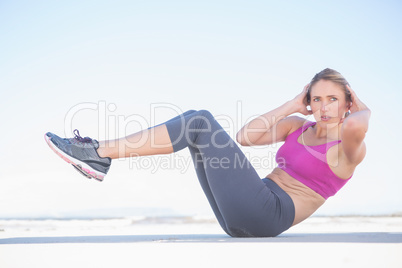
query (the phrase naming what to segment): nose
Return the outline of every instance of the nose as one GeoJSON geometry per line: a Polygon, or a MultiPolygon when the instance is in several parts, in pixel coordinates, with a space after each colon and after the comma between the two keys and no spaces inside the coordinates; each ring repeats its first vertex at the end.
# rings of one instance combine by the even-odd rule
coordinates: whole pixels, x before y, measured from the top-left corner
{"type": "Polygon", "coordinates": [[[328,111],[328,103],[324,102],[322,102],[321,107],[321,111],[324,112],[328,111]]]}

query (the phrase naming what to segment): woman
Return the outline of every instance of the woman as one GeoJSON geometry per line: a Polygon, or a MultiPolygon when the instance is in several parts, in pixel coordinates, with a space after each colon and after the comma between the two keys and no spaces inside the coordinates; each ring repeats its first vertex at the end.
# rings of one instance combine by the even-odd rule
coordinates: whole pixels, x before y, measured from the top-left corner
{"type": "Polygon", "coordinates": [[[99,142],[88,137],[82,138],[77,131],[75,138],[63,139],[51,133],[46,133],[45,138],[51,148],[84,175],[101,181],[111,166],[111,159],[173,153],[187,147],[190,151],[199,181],[219,223],[226,233],[235,237],[269,237],[276,236],[307,218],[323,204],[328,197],[334,195],[351,177],[355,168],[364,158],[366,149],[363,141],[368,128],[370,110],[361,102],[340,73],[330,69],[325,69],[314,77],[298,96],[277,108],[256,118],[244,126],[237,134],[237,142],[244,146],[264,145],[285,141],[277,155],[278,167],[262,181],[241,150],[207,110],[189,111],[164,123],[117,140],[99,142]],[[302,118],[288,115],[299,112],[304,115],[313,114],[316,122],[309,122],[302,118]]]}

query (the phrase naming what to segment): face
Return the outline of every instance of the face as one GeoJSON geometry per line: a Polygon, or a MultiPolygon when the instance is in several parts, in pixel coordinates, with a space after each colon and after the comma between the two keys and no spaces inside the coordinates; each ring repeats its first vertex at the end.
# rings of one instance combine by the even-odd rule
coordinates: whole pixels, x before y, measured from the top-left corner
{"type": "Polygon", "coordinates": [[[349,109],[350,103],[347,103],[345,93],[341,86],[331,81],[325,80],[321,80],[316,83],[312,86],[310,93],[311,97],[310,106],[314,116],[317,122],[327,124],[340,123],[342,118],[344,118],[345,114],[349,109]]]}

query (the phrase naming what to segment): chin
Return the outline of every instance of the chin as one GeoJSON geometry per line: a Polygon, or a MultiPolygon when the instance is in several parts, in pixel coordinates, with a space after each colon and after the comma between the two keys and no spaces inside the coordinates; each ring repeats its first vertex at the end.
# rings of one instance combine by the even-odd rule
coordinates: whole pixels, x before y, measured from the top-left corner
{"type": "Polygon", "coordinates": [[[315,121],[321,125],[333,125],[340,124],[341,122],[340,118],[335,117],[335,118],[326,119],[318,118],[319,119],[315,121]]]}

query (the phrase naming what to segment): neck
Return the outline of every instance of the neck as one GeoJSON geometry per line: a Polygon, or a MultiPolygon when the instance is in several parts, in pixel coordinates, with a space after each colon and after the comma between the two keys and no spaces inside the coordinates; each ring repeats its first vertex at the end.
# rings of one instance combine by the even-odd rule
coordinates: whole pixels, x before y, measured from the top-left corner
{"type": "Polygon", "coordinates": [[[318,139],[323,139],[338,140],[340,139],[340,135],[342,123],[337,123],[325,124],[317,122],[313,129],[314,129],[315,137],[318,139]]]}

